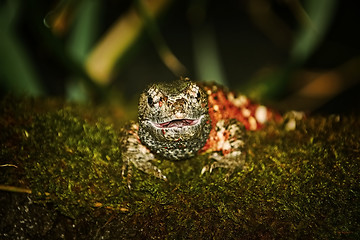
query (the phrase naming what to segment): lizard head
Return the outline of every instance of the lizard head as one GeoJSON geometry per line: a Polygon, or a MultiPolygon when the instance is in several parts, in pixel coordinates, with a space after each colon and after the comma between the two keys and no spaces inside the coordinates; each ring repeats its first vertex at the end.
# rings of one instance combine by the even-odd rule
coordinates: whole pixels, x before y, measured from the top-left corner
{"type": "Polygon", "coordinates": [[[204,146],[208,137],[211,127],[210,119],[208,109],[208,103],[207,94],[195,83],[186,78],[169,83],[159,83],[150,85],[140,96],[138,113],[139,121],[139,135],[141,142],[149,148],[153,152],[165,158],[175,160],[187,158],[192,156],[204,146]]]}

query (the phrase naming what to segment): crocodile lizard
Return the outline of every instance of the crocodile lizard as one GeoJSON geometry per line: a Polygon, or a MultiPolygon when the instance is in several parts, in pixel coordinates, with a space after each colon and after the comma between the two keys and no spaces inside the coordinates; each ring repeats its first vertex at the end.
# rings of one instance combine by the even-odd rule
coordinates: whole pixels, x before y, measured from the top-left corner
{"type": "Polygon", "coordinates": [[[140,96],[138,110],[138,122],[131,122],[126,131],[126,136],[122,139],[123,157],[127,163],[132,163],[138,169],[162,179],[166,180],[166,176],[155,166],[150,162],[155,159],[181,160],[190,158],[198,154],[210,153],[209,157],[215,160],[212,164],[203,168],[202,173],[218,167],[232,169],[243,166],[245,159],[243,151],[245,143],[243,138],[245,130],[256,130],[260,128],[269,120],[281,119],[280,115],[259,104],[251,102],[245,95],[233,93],[218,85],[206,83],[196,83],[187,78],[183,78],[169,83],[156,83],[147,87],[140,96]]]}

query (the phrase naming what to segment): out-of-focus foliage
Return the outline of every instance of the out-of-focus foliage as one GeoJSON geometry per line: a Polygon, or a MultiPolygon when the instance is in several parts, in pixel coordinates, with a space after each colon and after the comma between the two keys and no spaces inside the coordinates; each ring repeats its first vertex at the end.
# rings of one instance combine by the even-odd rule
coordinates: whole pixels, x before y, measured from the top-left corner
{"type": "MultiPolygon", "coordinates": [[[[134,88],[138,91],[151,80],[170,80],[185,75],[197,80],[213,81],[244,90],[256,99],[274,99],[285,96],[300,87],[308,88],[317,84],[308,84],[317,80],[310,77],[299,81],[299,76],[311,76],[306,72],[327,76],[328,67],[319,70],[307,69],[306,65],[316,53],[337,19],[346,14],[346,10],[339,8],[343,4],[336,0],[303,1],[295,0],[253,0],[233,1],[226,4],[213,1],[196,0],[179,2],[171,0],[130,0],[121,2],[93,0],[89,1],[67,0],[50,1],[38,0],[23,1],[15,0],[5,0],[0,5],[0,23],[2,35],[0,45],[1,62],[0,66],[1,94],[14,93],[18,95],[25,93],[35,96],[42,95],[62,95],[68,99],[83,102],[94,99],[99,100],[113,96],[112,91],[116,90],[121,94],[134,88]],[[240,40],[237,45],[231,42],[243,38],[248,40],[240,40]],[[233,51],[226,50],[230,45],[233,51]],[[152,58],[152,52],[158,53],[152,58]]],[[[337,91],[333,91],[325,98],[319,95],[318,103],[301,106],[312,110],[357,83],[340,74],[337,91]]],[[[331,68],[338,76],[337,69],[355,62],[349,57],[331,68]]],[[[360,76],[359,71],[351,71],[351,79],[360,76]]],[[[355,50],[353,57],[357,57],[355,50]]],[[[297,106],[291,102],[290,106],[297,106]]]]}
{"type": "Polygon", "coordinates": [[[36,72],[26,50],[13,29],[16,28],[16,24],[21,6],[20,7],[21,1],[16,0],[12,1],[7,1],[0,6],[0,30],[1,34],[0,43],[0,54],[1,58],[0,67],[0,72],[1,86],[8,90],[10,90],[17,94],[26,93],[36,96],[43,94],[44,90],[39,81],[39,77],[36,72]]]}

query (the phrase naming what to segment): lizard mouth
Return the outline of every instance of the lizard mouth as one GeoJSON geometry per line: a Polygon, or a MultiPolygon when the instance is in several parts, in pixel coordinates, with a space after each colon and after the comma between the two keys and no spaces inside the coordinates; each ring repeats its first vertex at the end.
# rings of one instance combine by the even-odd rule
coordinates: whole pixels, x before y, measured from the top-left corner
{"type": "Polygon", "coordinates": [[[176,119],[161,123],[153,123],[153,125],[157,128],[162,128],[160,129],[167,128],[180,128],[189,126],[193,126],[199,124],[202,117],[199,119],[176,119]]]}

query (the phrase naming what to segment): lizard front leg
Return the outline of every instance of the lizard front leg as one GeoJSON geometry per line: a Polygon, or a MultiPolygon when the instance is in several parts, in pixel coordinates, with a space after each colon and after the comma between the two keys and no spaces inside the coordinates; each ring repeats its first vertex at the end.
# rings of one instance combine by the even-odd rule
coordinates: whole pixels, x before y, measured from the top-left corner
{"type": "Polygon", "coordinates": [[[244,142],[244,127],[241,123],[234,119],[225,119],[217,122],[215,127],[214,132],[210,133],[210,136],[208,140],[208,146],[210,146],[210,152],[211,150],[210,158],[216,161],[212,163],[203,167],[201,174],[205,173],[207,171],[212,172],[213,169],[218,168],[225,168],[229,170],[228,175],[229,175],[236,169],[234,168],[243,167],[245,162],[245,153],[243,152],[244,142]]]}
{"type": "Polygon", "coordinates": [[[132,168],[131,164],[133,164],[137,169],[161,179],[167,180],[166,176],[162,174],[160,169],[159,169],[151,163],[155,158],[155,157],[146,146],[143,145],[140,140],[138,135],[138,131],[139,127],[137,123],[131,122],[123,129],[126,129],[123,137],[121,141],[122,151],[122,158],[124,162],[123,175],[124,177],[126,168],[127,168],[128,172],[128,181],[130,181],[131,174],[132,168]]]}

